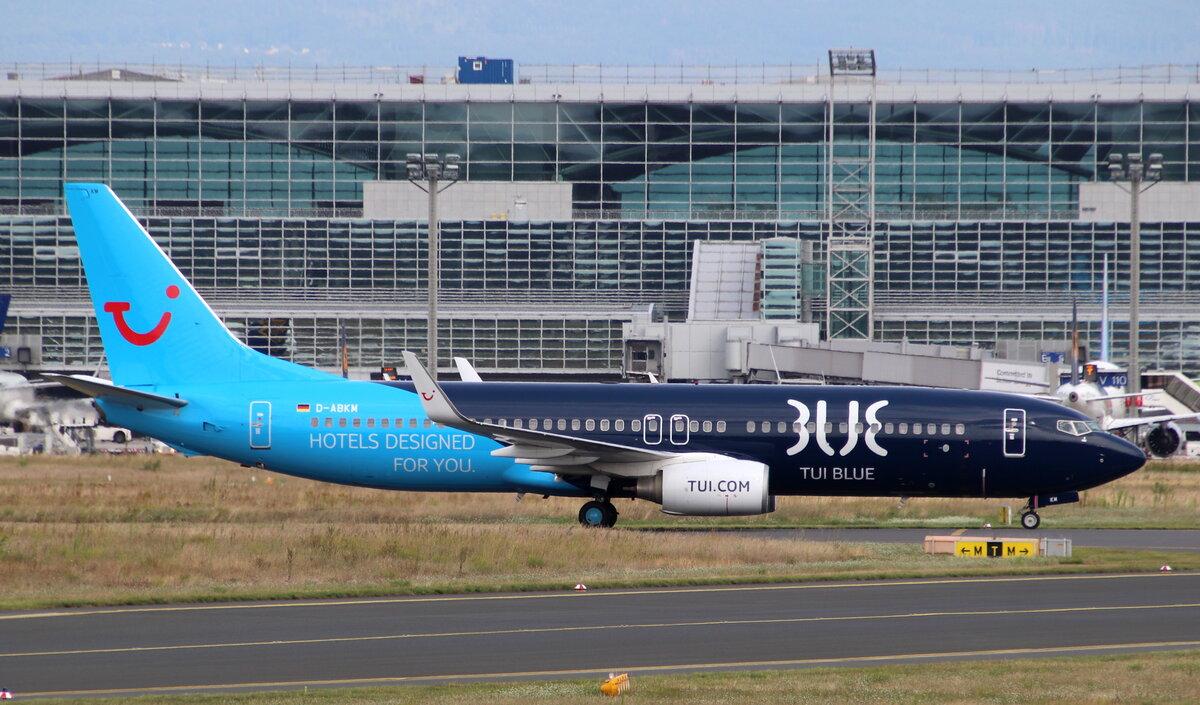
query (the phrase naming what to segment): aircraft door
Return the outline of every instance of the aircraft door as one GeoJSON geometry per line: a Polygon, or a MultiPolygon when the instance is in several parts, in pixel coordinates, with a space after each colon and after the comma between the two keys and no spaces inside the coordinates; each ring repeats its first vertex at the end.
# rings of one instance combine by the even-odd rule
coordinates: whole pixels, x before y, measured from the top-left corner
{"type": "Polygon", "coordinates": [[[249,444],[251,449],[269,449],[271,445],[271,402],[263,401],[255,401],[250,403],[249,417],[249,444]]]}
{"type": "Polygon", "coordinates": [[[1005,409],[1004,413],[1003,436],[1003,457],[1024,457],[1026,444],[1026,411],[1022,409],[1005,409]]]}
{"type": "Polygon", "coordinates": [[[686,445],[690,437],[690,418],[686,415],[676,414],[671,416],[669,434],[670,442],[675,445],[686,445]]]}
{"type": "Polygon", "coordinates": [[[656,445],[661,443],[663,438],[662,425],[662,417],[657,414],[647,414],[643,420],[643,440],[646,445],[656,445]]]}

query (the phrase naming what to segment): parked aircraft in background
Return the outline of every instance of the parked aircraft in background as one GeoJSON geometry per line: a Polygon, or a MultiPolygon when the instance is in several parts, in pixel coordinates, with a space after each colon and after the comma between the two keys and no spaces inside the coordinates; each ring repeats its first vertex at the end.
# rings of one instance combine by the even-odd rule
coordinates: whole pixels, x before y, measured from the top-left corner
{"type": "Polygon", "coordinates": [[[1152,413],[1143,417],[1145,392],[1131,393],[1125,391],[1127,373],[1116,365],[1100,360],[1084,364],[1081,375],[1074,381],[1064,382],[1054,393],[1064,404],[1091,417],[1106,431],[1121,433],[1141,427],[1147,427],[1139,434],[1146,450],[1155,457],[1166,458],[1178,452],[1183,439],[1183,431],[1173,422],[1197,419],[1197,413],[1152,413]]]}
{"type": "Polygon", "coordinates": [[[414,382],[353,381],[264,355],[238,342],[107,186],[69,183],[65,190],[113,380],[84,376],[56,376],[62,383],[95,397],[109,422],[160,439],[184,453],[214,455],[247,465],[316,480],[393,490],[511,492],[586,498],[578,517],[584,525],[611,526],[618,517],[613,498],[639,498],[661,504],[664,512],[683,515],[750,515],[772,511],[776,495],[1028,497],[1023,525],[1037,527],[1039,507],[1077,500],[1079,491],[1116,479],[1143,466],[1146,456],[1134,446],[1103,431],[1084,414],[1048,400],[999,393],[895,387],[510,383],[470,381],[437,385],[410,352],[404,355],[414,382]]]}
{"type": "MultiPolygon", "coordinates": [[[[1174,421],[1197,419],[1197,413],[1170,414],[1166,413],[1152,413],[1143,417],[1145,392],[1127,393],[1128,373],[1108,360],[1109,342],[1107,307],[1107,276],[1105,276],[1101,345],[1101,359],[1079,365],[1074,354],[1070,356],[1071,377],[1054,391],[1053,396],[1063,404],[1090,416],[1105,430],[1123,435],[1132,430],[1139,437],[1148,453],[1161,458],[1169,457],[1179,450],[1184,434],[1174,421]],[[1137,433],[1143,425],[1147,427],[1144,432],[1137,433]]],[[[1076,353],[1080,350],[1076,310],[1073,303],[1072,318],[1072,348],[1076,353]]]]}

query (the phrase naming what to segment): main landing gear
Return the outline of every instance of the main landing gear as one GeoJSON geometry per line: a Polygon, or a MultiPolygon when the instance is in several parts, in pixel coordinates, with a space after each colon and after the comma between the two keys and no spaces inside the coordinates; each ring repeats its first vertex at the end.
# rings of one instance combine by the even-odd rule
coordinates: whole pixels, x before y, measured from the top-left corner
{"type": "Polygon", "coordinates": [[[1021,523],[1024,528],[1031,530],[1037,529],[1040,524],[1040,517],[1037,513],[1031,509],[1021,513],[1021,523]]]}
{"type": "Polygon", "coordinates": [[[585,527],[593,527],[610,528],[614,526],[618,517],[618,512],[613,504],[606,499],[589,501],[583,505],[578,516],[580,524],[585,527]]]}

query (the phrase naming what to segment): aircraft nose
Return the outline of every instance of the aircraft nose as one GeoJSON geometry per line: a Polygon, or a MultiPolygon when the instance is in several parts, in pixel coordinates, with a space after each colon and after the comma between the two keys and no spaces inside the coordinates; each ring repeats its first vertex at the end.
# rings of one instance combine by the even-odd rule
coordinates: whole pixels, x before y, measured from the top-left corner
{"type": "Polygon", "coordinates": [[[1102,452],[1105,464],[1106,472],[1111,474],[1114,479],[1136,471],[1146,463],[1147,457],[1139,447],[1119,437],[1109,434],[1104,443],[1102,452]]]}

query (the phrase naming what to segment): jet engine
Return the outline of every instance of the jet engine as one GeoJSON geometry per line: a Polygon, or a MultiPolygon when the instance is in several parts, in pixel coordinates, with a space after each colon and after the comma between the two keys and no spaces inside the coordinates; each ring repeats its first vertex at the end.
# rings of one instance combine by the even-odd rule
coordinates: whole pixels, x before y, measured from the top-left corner
{"type": "Polygon", "coordinates": [[[1148,430],[1144,437],[1144,443],[1148,452],[1155,457],[1161,458],[1169,457],[1179,450],[1183,436],[1180,428],[1175,423],[1161,423],[1148,430]]]}
{"type": "Polygon", "coordinates": [[[654,476],[639,478],[635,496],[660,503],[664,513],[676,515],[715,516],[753,515],[772,512],[775,508],[774,497],[769,494],[769,468],[761,463],[708,454],[698,454],[696,458],[685,457],[665,467],[654,476]]]}

